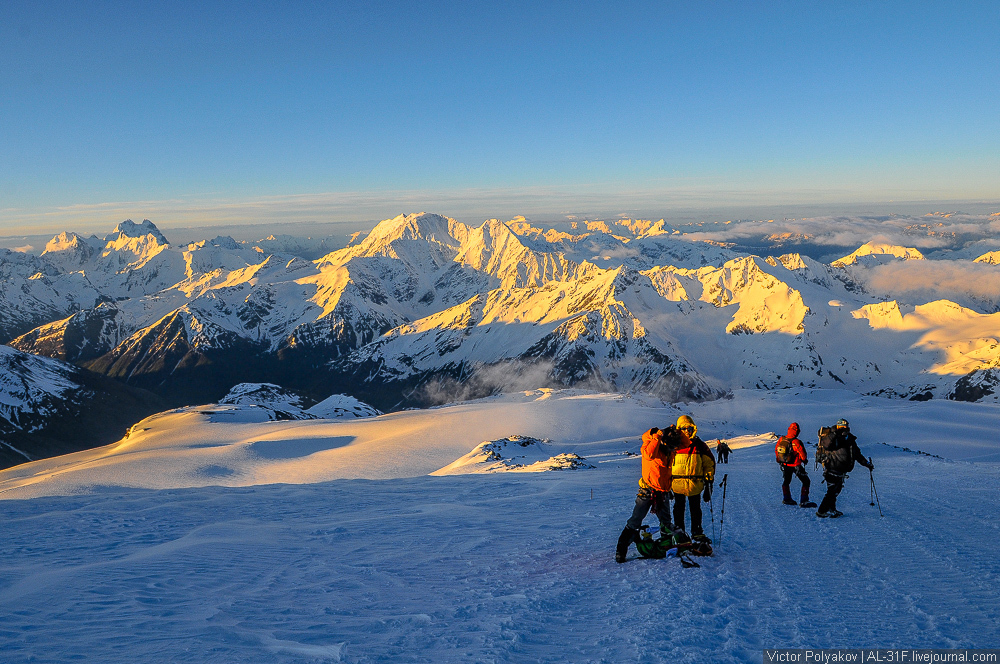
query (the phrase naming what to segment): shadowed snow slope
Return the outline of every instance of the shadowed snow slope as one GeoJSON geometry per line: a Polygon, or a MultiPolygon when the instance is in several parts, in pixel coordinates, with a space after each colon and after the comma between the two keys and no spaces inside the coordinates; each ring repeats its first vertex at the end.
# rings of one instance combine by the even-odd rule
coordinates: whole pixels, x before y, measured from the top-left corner
{"type": "MultiPolygon", "coordinates": [[[[653,401],[571,391],[515,394],[432,410],[404,412],[345,422],[304,421],[223,423],[244,413],[235,405],[173,411],[143,421],[119,444],[0,472],[0,498],[36,498],[4,501],[4,537],[0,539],[0,648],[5,662],[68,661],[82,653],[103,663],[172,662],[760,662],[762,648],[990,648],[1000,641],[1000,605],[996,600],[1000,456],[994,432],[999,408],[991,404],[889,401],[841,392],[787,391],[746,393],[691,408],[703,439],[729,438],[735,451],[718,472],[729,474],[723,527],[719,490],[705,514],[706,531],[715,535],[716,555],[687,570],[671,559],[612,562],[614,542],[633,506],[639,470],[639,432],[675,421],[678,409],[653,401]],[[783,505],[770,431],[783,431],[794,418],[810,444],[818,427],[842,417],[849,419],[865,454],[872,456],[883,517],[870,505],[864,468],[853,472],[839,501],[842,519],[817,519],[812,511],[783,505]],[[481,444],[515,435],[550,439],[551,453],[576,453],[594,468],[559,472],[428,476],[481,444]]],[[[810,464],[815,499],[824,490],[810,464]]]]}
{"type": "Polygon", "coordinates": [[[553,455],[590,440],[619,437],[635,433],[636,423],[659,417],[676,418],[676,411],[669,409],[652,411],[640,401],[619,396],[570,391],[541,390],[422,411],[405,411],[367,418],[348,420],[267,421],[265,409],[220,405],[179,409],[152,416],[135,425],[129,436],[115,444],[77,454],[21,466],[0,474],[0,498],[75,493],[96,486],[125,486],[163,489],[212,485],[241,486],[276,483],[309,483],[340,479],[391,479],[425,475],[449,465],[484,441],[520,434],[559,441],[553,455]],[[278,454],[272,451],[283,445],[300,453],[278,454]],[[263,457],[256,452],[264,442],[272,452],[263,457]],[[319,440],[337,441],[324,449],[319,440]]]}

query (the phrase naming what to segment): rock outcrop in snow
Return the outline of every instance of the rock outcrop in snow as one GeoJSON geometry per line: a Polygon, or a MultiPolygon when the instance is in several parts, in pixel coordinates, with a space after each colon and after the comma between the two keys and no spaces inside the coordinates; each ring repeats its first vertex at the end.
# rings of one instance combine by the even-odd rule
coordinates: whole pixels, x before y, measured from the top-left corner
{"type": "Polygon", "coordinates": [[[550,451],[551,441],[534,438],[530,436],[512,435],[502,439],[483,442],[469,453],[431,475],[480,474],[506,472],[533,473],[560,470],[587,469],[595,467],[588,464],[586,459],[572,452],[555,454],[550,451]]]}
{"type": "Polygon", "coordinates": [[[307,409],[306,413],[317,418],[326,419],[357,419],[377,416],[383,414],[379,410],[351,396],[343,394],[335,394],[307,409]]]}
{"type": "Polygon", "coordinates": [[[305,407],[306,399],[301,395],[277,385],[268,383],[242,383],[233,387],[226,396],[219,400],[218,404],[258,408],[268,412],[270,420],[281,420],[308,419],[313,416],[307,414],[305,407]]]}

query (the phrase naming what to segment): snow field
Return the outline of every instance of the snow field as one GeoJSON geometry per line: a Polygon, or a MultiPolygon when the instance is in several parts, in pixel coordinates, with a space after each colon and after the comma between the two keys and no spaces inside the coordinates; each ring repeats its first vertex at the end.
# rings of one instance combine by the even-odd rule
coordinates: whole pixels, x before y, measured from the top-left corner
{"type": "MultiPolygon", "coordinates": [[[[869,504],[869,477],[862,467],[852,473],[837,504],[846,515],[839,520],[817,519],[813,510],[781,505],[780,478],[771,445],[743,437],[720,474],[729,473],[723,538],[720,490],[713,499],[717,554],[686,570],[675,560],[632,560],[620,566],[613,561],[614,542],[632,508],[640,466],[638,435],[644,427],[665,424],[674,409],[657,409],[611,396],[568,393],[531,400],[513,396],[462,405],[461,418],[493,411],[497,420],[586,458],[595,469],[451,476],[419,476],[234,487],[134,488],[84,483],[87,464],[76,470],[75,495],[37,495],[29,500],[4,500],[6,533],[0,542],[0,647],[5,662],[418,662],[759,662],[763,647],[991,647],[1000,641],[999,563],[996,554],[999,465],[953,459],[982,453],[978,439],[961,444],[975,426],[991,427],[992,409],[947,403],[915,420],[918,431],[943,418],[964,423],[938,445],[954,452],[951,458],[936,458],[873,442],[875,429],[865,429],[863,413],[876,410],[888,428],[906,421],[894,401],[849,404],[835,394],[809,394],[813,410],[799,420],[806,432],[837,411],[851,419],[863,452],[873,457],[884,519],[869,504]],[[630,435],[601,436],[601,429],[630,428],[630,435]]],[[[771,430],[787,426],[781,409],[795,407],[792,394],[767,402],[738,395],[713,419],[709,403],[692,408],[705,438],[764,432],[747,427],[771,408],[771,430]]],[[[440,436],[466,436],[443,409],[397,414],[385,421],[397,428],[402,421],[433,417],[440,436]]],[[[810,463],[814,500],[826,488],[810,463]]],[[[0,489],[8,485],[9,471],[0,474],[0,489]]],[[[321,465],[324,451],[307,456],[321,465]]],[[[411,435],[408,445],[428,444],[411,435]]]]}

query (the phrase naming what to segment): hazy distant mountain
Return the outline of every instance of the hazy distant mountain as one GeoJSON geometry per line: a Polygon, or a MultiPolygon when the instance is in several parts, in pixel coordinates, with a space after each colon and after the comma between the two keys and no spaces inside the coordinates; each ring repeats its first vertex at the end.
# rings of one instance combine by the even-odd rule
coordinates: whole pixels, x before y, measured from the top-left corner
{"type": "Polygon", "coordinates": [[[981,263],[985,263],[993,265],[1000,265],[1000,251],[992,251],[981,255],[976,258],[974,262],[981,263]]]}

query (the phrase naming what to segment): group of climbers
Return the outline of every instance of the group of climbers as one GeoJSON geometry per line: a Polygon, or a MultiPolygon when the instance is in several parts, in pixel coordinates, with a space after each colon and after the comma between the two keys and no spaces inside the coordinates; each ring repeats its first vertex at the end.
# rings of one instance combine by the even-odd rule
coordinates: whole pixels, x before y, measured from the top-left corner
{"type": "Polygon", "coordinates": [[[701,501],[710,502],[715,469],[715,459],[710,449],[697,435],[697,428],[691,416],[681,415],[675,424],[665,429],[651,428],[642,435],[642,474],[633,512],[618,539],[615,558],[618,563],[625,562],[629,546],[638,540],[643,519],[651,511],[659,520],[661,537],[670,537],[675,543],[699,542],[707,544],[711,542],[703,532],[701,501]],[[685,531],[685,506],[690,514],[690,537],[685,531]]]}
{"type": "MultiPolygon", "coordinates": [[[[854,468],[856,462],[870,470],[874,469],[873,462],[863,456],[857,444],[857,439],[850,431],[849,423],[844,419],[840,419],[833,428],[825,427],[820,429],[817,450],[817,461],[824,466],[823,478],[827,486],[827,491],[815,515],[822,518],[836,518],[843,515],[836,508],[836,500],[844,485],[844,480],[854,468]]],[[[798,437],[800,426],[794,422],[789,425],[787,434],[778,438],[775,444],[775,456],[783,474],[782,492],[784,504],[812,508],[818,506],[809,499],[810,480],[805,467],[809,459],[804,447],[798,437]],[[791,496],[790,485],[793,475],[799,478],[801,485],[800,497],[797,503],[791,496]]]]}
{"type": "MultiPolygon", "coordinates": [[[[701,501],[710,502],[716,463],[711,450],[697,435],[697,428],[691,416],[681,415],[675,424],[665,429],[651,428],[642,435],[642,474],[633,511],[618,539],[615,556],[616,563],[625,562],[630,544],[639,541],[643,519],[651,511],[659,520],[661,536],[677,543],[694,542],[711,543],[703,533],[701,501]],[[684,532],[686,505],[690,513],[691,537],[684,532]]],[[[840,419],[833,428],[820,428],[816,460],[823,465],[827,491],[815,514],[822,518],[836,518],[843,515],[836,508],[836,500],[844,485],[844,481],[857,463],[871,470],[874,464],[863,456],[846,420],[840,419]]],[[[789,425],[786,435],[779,437],[775,444],[775,457],[782,471],[783,504],[810,508],[818,507],[809,499],[810,481],[806,468],[809,458],[799,437],[799,424],[794,422],[789,425]],[[790,485],[793,476],[799,479],[801,486],[798,502],[792,498],[790,485]]],[[[716,450],[728,464],[729,446],[719,440],[716,450]]]]}

